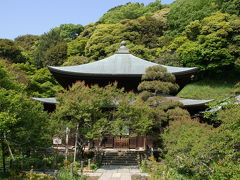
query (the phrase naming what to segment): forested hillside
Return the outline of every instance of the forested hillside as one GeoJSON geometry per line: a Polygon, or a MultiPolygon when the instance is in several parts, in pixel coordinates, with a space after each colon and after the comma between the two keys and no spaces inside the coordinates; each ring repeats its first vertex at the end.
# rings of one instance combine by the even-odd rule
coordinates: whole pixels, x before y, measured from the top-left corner
{"type": "MultiPolygon", "coordinates": [[[[216,104],[223,101],[227,97],[240,94],[240,0],[178,0],[167,6],[157,0],[147,5],[139,3],[129,3],[110,9],[96,22],[83,26],[79,24],[63,24],[48,31],[41,35],[22,35],[12,40],[0,38],[0,131],[6,131],[19,141],[26,141],[23,147],[27,150],[31,149],[30,145],[37,147],[47,146],[49,142],[50,132],[48,124],[46,120],[49,116],[38,103],[30,101],[30,97],[53,97],[64,90],[48,72],[47,66],[60,66],[77,65],[99,60],[113,54],[119,47],[121,41],[125,40],[131,53],[141,58],[161,64],[188,67],[198,67],[199,71],[193,82],[184,88],[177,96],[199,99],[217,99],[216,104]],[[30,129],[31,138],[28,138],[26,129],[30,129]],[[22,131],[14,132],[13,128],[22,128],[22,131]],[[38,117],[38,121],[31,117],[38,117]],[[26,112],[30,107],[32,111],[26,112]],[[33,138],[39,137],[37,141],[33,138]],[[27,118],[31,123],[26,122],[27,118]],[[43,128],[38,129],[39,125],[43,128]]],[[[160,156],[161,163],[155,161],[156,169],[144,167],[152,176],[157,178],[161,177],[163,170],[171,179],[240,179],[240,105],[232,104],[201,121],[188,119],[172,121],[161,136],[163,143],[163,149],[160,156]]]]}

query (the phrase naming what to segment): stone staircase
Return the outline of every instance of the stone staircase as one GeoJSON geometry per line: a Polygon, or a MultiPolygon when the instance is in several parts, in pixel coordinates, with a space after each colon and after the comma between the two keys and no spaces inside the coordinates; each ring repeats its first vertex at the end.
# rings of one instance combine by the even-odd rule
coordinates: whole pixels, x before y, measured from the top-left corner
{"type": "Polygon", "coordinates": [[[105,165],[111,165],[128,166],[137,166],[139,161],[139,152],[133,151],[121,151],[117,152],[104,152],[104,154],[102,160],[102,164],[105,165]]]}

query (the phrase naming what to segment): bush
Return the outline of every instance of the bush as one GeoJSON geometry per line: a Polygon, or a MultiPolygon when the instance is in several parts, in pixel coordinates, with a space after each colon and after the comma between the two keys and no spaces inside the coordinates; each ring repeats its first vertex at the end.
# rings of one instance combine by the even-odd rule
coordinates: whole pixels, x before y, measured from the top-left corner
{"type": "Polygon", "coordinates": [[[0,57],[9,59],[11,61],[15,63],[24,62],[26,60],[24,56],[22,54],[20,49],[14,42],[14,41],[6,39],[0,39],[0,57]]]}
{"type": "Polygon", "coordinates": [[[210,161],[211,157],[209,153],[210,152],[210,148],[208,143],[208,139],[212,132],[212,127],[208,125],[199,123],[197,120],[185,119],[181,119],[183,120],[172,121],[162,136],[165,149],[167,152],[165,156],[165,160],[168,165],[173,168],[181,174],[189,176],[200,177],[204,178],[208,176],[211,172],[209,166],[210,161]]]}
{"type": "Polygon", "coordinates": [[[71,165],[63,167],[58,173],[58,177],[57,175],[58,180],[86,180],[88,179],[84,176],[80,174],[79,175],[78,169],[75,165],[74,167],[72,163],[71,165]]]}

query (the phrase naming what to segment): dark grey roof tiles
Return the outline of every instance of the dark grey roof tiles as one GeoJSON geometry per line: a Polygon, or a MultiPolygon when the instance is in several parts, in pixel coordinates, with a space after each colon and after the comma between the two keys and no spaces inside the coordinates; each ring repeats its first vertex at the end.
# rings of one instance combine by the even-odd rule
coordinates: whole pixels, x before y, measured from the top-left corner
{"type": "MultiPolygon", "coordinates": [[[[113,55],[104,59],[94,62],[91,63],[74,66],[56,67],[50,66],[48,67],[50,71],[55,72],[59,72],[68,74],[91,75],[106,75],[110,76],[129,75],[133,75],[140,76],[145,73],[146,68],[151,67],[149,66],[160,65],[158,64],[144,60],[133,55],[129,53],[128,49],[125,46],[125,41],[120,44],[122,45],[115,55],[113,55]]],[[[168,72],[172,73],[176,75],[186,74],[193,73],[197,71],[197,67],[190,68],[186,68],[169,66],[161,65],[166,68],[167,68],[168,72]]]]}

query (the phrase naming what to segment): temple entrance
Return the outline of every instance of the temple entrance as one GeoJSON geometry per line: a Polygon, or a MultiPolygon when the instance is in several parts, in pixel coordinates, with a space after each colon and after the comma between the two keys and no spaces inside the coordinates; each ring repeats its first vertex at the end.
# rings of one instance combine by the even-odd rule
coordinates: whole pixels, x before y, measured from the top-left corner
{"type": "Polygon", "coordinates": [[[125,137],[115,137],[114,140],[114,147],[117,148],[128,149],[129,147],[129,138],[125,137]]]}
{"type": "Polygon", "coordinates": [[[125,149],[135,149],[144,148],[145,146],[144,139],[146,138],[143,136],[132,137],[126,136],[120,136],[116,137],[106,136],[104,141],[103,146],[104,148],[108,148],[125,149]]]}

